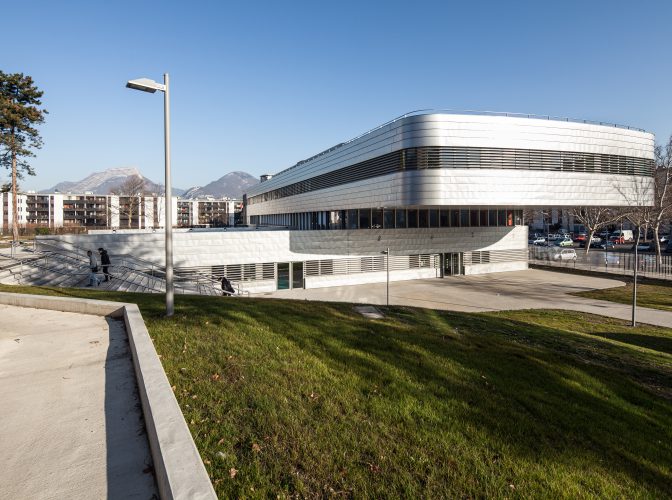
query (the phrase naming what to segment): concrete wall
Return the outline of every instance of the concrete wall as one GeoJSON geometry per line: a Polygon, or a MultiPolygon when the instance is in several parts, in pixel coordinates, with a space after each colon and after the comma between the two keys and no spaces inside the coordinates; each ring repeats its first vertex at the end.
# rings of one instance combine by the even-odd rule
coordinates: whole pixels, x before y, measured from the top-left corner
{"type": "MultiPolygon", "coordinates": [[[[527,226],[510,227],[352,230],[314,231],[264,230],[190,231],[174,230],[174,265],[180,267],[205,266],[271,262],[281,262],[377,255],[388,246],[393,254],[402,255],[489,250],[527,249],[527,226]]],[[[107,248],[110,254],[130,254],[162,265],[164,261],[164,235],[162,231],[117,233],[98,231],[94,234],[82,235],[63,235],[58,238],[85,249],[107,248]]]]}
{"type": "MultiPolygon", "coordinates": [[[[369,283],[383,283],[387,281],[387,273],[385,271],[356,274],[342,275],[310,276],[305,278],[305,289],[327,287],[331,286],[354,285],[369,283]]],[[[407,280],[435,278],[440,276],[440,269],[428,268],[422,269],[414,269],[394,271],[390,271],[390,281],[403,281],[407,280]]]]}

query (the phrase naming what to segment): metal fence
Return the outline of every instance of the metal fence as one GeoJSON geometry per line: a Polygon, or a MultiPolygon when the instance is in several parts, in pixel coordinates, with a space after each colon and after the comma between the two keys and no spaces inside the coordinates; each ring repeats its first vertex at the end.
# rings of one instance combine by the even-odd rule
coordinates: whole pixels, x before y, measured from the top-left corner
{"type": "MultiPolygon", "coordinates": [[[[529,264],[591,271],[612,273],[622,275],[632,276],[635,268],[635,254],[630,252],[606,251],[592,249],[586,256],[585,249],[576,249],[576,258],[567,258],[567,254],[561,256],[560,249],[552,247],[541,247],[529,246],[529,264]]],[[[662,255],[660,264],[655,253],[644,252],[637,255],[637,269],[640,276],[662,279],[672,279],[672,255],[662,255]]]]}

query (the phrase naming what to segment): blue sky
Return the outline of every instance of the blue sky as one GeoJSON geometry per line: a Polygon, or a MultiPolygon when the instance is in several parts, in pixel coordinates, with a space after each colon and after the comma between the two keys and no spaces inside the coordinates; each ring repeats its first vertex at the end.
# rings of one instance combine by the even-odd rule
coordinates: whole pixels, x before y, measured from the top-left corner
{"type": "Polygon", "coordinates": [[[235,169],[255,174],[272,173],[411,110],[430,108],[487,110],[545,114],[628,124],[654,132],[662,143],[672,134],[672,117],[669,21],[672,17],[672,1],[523,1],[237,2],[124,2],[42,2],[26,0],[3,5],[3,46],[0,70],[30,74],[45,93],[43,101],[50,114],[41,130],[45,144],[32,163],[39,174],[22,182],[25,189],[45,189],[62,180],[79,180],[90,173],[113,167],[134,166],[156,182],[163,179],[162,97],[125,89],[127,79],[146,77],[160,80],[165,71],[171,76],[173,186],[184,188],[205,184],[235,169]]]}

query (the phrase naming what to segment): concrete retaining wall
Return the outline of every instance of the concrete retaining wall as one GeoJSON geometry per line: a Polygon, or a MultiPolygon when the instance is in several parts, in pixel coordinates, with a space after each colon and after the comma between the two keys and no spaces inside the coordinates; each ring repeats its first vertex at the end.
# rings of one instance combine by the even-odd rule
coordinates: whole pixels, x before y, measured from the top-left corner
{"type": "Polygon", "coordinates": [[[132,355],[154,466],[157,485],[162,499],[217,499],[205,468],[154,347],[137,305],[124,303],[7,293],[0,292],[0,304],[51,310],[116,317],[124,319],[132,355]]]}

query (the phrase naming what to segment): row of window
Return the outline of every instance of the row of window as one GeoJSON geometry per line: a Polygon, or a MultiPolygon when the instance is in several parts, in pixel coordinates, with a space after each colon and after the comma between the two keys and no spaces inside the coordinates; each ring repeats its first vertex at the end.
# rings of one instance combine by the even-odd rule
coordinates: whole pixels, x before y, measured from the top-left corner
{"type": "Polygon", "coordinates": [[[368,208],[345,210],[251,216],[250,223],[257,225],[270,225],[285,226],[298,229],[323,230],[328,229],[367,229],[463,227],[505,227],[523,224],[522,209],[489,209],[485,210],[463,209],[420,209],[368,208]]]}

